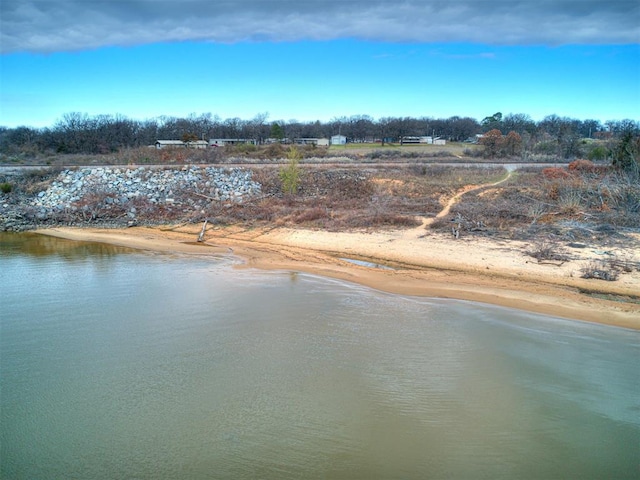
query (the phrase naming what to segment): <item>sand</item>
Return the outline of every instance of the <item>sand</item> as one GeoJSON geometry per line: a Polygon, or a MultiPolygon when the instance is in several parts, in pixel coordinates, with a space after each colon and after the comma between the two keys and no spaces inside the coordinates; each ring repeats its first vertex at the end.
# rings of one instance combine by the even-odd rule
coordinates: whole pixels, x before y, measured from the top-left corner
{"type": "Polygon", "coordinates": [[[593,259],[618,255],[630,261],[640,262],[639,249],[605,250],[591,247],[568,249],[572,260],[562,264],[540,263],[525,253],[532,245],[517,241],[503,241],[472,237],[454,238],[450,235],[430,232],[422,226],[415,229],[378,232],[330,232],[304,229],[272,228],[208,227],[202,243],[196,241],[201,229],[199,225],[172,227],[135,227],[126,229],[60,228],[43,229],[36,232],[67,239],[100,242],[148,250],[197,254],[232,254],[242,259],[237,268],[255,268],[305,272],[362,284],[378,290],[399,294],[458,299],[487,303],[565,318],[640,330],[640,272],[623,273],[615,282],[581,278],[581,268],[593,259]],[[365,261],[357,265],[353,260],[365,261]]]}

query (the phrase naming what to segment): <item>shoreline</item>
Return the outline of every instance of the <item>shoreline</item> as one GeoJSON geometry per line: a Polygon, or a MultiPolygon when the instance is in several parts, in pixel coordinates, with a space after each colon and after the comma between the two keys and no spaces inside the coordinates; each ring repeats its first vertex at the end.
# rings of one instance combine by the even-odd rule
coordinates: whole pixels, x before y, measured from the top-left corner
{"type": "Polygon", "coordinates": [[[35,233],[72,240],[105,243],[144,250],[193,254],[232,254],[244,261],[236,268],[253,268],[267,270],[292,270],[357,283],[378,290],[394,294],[474,301],[569,319],[640,330],[640,303],[609,299],[629,297],[637,299],[640,288],[640,272],[625,273],[615,282],[579,278],[580,265],[599,254],[597,250],[573,252],[575,259],[565,265],[540,264],[523,253],[527,245],[522,242],[470,238],[455,240],[441,234],[430,233],[423,228],[369,233],[365,232],[331,232],[281,228],[208,227],[202,244],[196,241],[201,229],[198,225],[168,227],[137,227],[122,229],[79,228],[63,227],[34,230],[35,233]],[[352,260],[370,262],[373,266],[357,265],[352,260]],[[588,292],[610,298],[601,298],[580,292],[588,292]],[[375,268],[376,264],[389,268],[375,268]]]}

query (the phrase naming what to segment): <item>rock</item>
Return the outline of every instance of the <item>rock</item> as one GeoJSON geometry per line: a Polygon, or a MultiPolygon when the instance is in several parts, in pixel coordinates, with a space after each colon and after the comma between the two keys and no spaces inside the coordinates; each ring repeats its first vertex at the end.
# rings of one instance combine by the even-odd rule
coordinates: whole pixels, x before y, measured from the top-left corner
{"type": "MultiPolygon", "coordinates": [[[[129,203],[135,199],[142,199],[150,205],[164,204],[181,206],[186,214],[194,209],[200,210],[203,206],[212,201],[240,203],[250,196],[261,194],[261,185],[252,181],[251,172],[247,170],[192,166],[171,169],[139,168],[135,169],[94,167],[61,172],[45,191],[41,191],[29,198],[17,211],[26,212],[25,207],[35,207],[24,217],[9,218],[4,213],[0,221],[0,229],[30,227],[28,217],[37,222],[72,224],[87,222],[86,213],[96,211],[101,221],[111,217],[114,226],[118,223],[124,207],[125,219],[141,214],[129,203]],[[196,198],[192,193],[205,193],[210,199],[196,198]]],[[[9,204],[4,204],[4,208],[9,208],[9,204]]]]}

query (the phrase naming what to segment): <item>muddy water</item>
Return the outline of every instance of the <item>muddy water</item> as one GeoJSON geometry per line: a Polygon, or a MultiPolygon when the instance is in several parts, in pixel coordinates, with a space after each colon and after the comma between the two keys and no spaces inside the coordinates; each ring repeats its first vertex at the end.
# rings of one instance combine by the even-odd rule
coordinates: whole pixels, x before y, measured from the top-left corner
{"type": "Polygon", "coordinates": [[[493,478],[632,478],[638,474],[640,452],[639,333],[470,303],[388,295],[341,282],[293,272],[262,272],[233,269],[234,259],[152,254],[38,236],[1,234],[0,243],[1,334],[0,339],[0,477],[49,479],[292,478],[493,478]]]}

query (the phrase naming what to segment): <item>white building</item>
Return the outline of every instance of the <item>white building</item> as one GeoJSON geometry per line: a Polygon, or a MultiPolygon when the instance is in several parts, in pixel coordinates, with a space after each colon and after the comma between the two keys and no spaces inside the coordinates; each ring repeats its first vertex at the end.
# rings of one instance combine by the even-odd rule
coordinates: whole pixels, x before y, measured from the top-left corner
{"type": "Polygon", "coordinates": [[[156,140],[155,145],[156,149],[173,148],[183,148],[185,147],[185,143],[183,141],[179,140],[156,140]]]}
{"type": "Polygon", "coordinates": [[[185,142],[180,140],[159,140],[155,142],[155,149],[180,148],[184,148],[207,149],[208,143],[202,140],[185,142]]]}
{"type": "Polygon", "coordinates": [[[406,136],[402,138],[402,144],[426,144],[441,145],[445,145],[446,141],[444,139],[440,139],[440,137],[424,136],[406,136]]]}
{"type": "Polygon", "coordinates": [[[306,137],[304,138],[296,138],[294,139],[294,143],[300,145],[307,145],[328,146],[329,144],[329,139],[325,138],[314,138],[306,137]]]}
{"type": "Polygon", "coordinates": [[[331,137],[331,142],[330,140],[331,145],[344,145],[348,142],[345,141],[347,140],[346,136],[340,135],[335,135],[331,137]]]}
{"type": "Polygon", "coordinates": [[[211,147],[221,147],[227,145],[250,144],[254,144],[257,142],[253,139],[249,139],[229,138],[220,138],[216,139],[210,139],[208,145],[211,147]]]}

